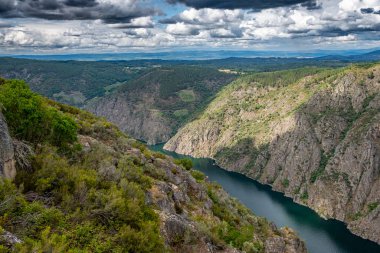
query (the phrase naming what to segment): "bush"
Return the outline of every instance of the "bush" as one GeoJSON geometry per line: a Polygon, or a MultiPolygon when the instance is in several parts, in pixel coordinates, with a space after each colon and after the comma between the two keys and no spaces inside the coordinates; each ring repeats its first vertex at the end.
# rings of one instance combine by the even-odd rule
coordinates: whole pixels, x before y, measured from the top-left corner
{"type": "Polygon", "coordinates": [[[191,174],[196,180],[198,182],[204,181],[205,177],[206,177],[205,174],[204,174],[201,172],[196,170],[192,170],[191,173],[191,174]]]}
{"type": "Polygon", "coordinates": [[[368,211],[369,213],[376,209],[378,207],[379,203],[378,202],[375,202],[368,204],[368,211]]]}
{"type": "Polygon", "coordinates": [[[48,142],[59,147],[65,147],[69,144],[75,142],[77,137],[77,126],[73,119],[59,111],[53,107],[49,106],[46,100],[31,91],[23,81],[13,80],[9,80],[0,86],[0,100],[4,108],[3,112],[13,136],[19,139],[35,144],[42,142],[48,142]]]}
{"type": "Polygon", "coordinates": [[[189,170],[193,168],[193,164],[191,159],[187,158],[182,158],[184,159],[177,159],[173,162],[176,164],[181,166],[187,170],[189,170]]]}

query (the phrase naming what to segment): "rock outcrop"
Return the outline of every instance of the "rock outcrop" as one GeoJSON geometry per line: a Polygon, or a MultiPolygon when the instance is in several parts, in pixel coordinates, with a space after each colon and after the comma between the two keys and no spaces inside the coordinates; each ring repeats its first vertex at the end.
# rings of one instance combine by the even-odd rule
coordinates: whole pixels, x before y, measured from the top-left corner
{"type": "Polygon", "coordinates": [[[242,173],[263,183],[272,185],[275,190],[283,192],[297,202],[311,207],[324,217],[337,219],[345,222],[353,233],[376,242],[380,244],[380,84],[380,64],[368,68],[352,67],[342,70],[326,71],[313,76],[309,76],[289,85],[262,87],[258,82],[244,80],[235,82],[221,92],[205,111],[201,117],[185,126],[165,145],[165,149],[197,157],[207,157],[214,158],[218,164],[227,169],[242,173]]]}
{"type": "Polygon", "coordinates": [[[14,153],[13,145],[12,143],[12,139],[9,133],[7,125],[5,119],[3,115],[0,110],[0,174],[4,177],[10,179],[14,179],[16,172],[14,153]]]}
{"type": "Polygon", "coordinates": [[[153,108],[154,99],[149,93],[145,96],[141,94],[141,101],[139,102],[132,100],[125,94],[116,94],[98,99],[88,103],[84,109],[88,110],[99,116],[107,118],[110,121],[114,123],[123,131],[127,133],[131,136],[137,139],[143,140],[150,144],[153,144],[166,141],[173,135],[173,129],[175,124],[166,117],[164,117],[160,111],[153,108]]]}
{"type": "MultiPolygon", "coordinates": [[[[125,154],[129,154],[132,159],[141,163],[151,174],[160,179],[156,181],[146,194],[146,202],[149,206],[153,206],[160,219],[160,233],[165,240],[165,244],[175,252],[187,253],[196,252],[225,253],[243,253],[231,245],[224,245],[211,236],[212,225],[216,229],[219,225],[228,223],[220,216],[216,215],[215,209],[218,204],[231,219],[238,219],[239,225],[254,225],[254,240],[244,245],[245,252],[253,252],[278,253],[307,253],[306,245],[296,234],[293,230],[286,228],[278,228],[264,218],[256,216],[236,200],[232,198],[220,187],[213,187],[207,179],[197,180],[193,177],[191,172],[174,163],[172,158],[161,155],[147,155],[149,151],[145,151],[118,143],[114,143],[109,139],[104,141],[88,136],[79,136],[79,141],[84,148],[84,152],[90,152],[101,147],[108,152],[116,154],[122,150],[125,154]]],[[[102,173],[107,178],[117,177],[116,169],[111,166],[107,165],[102,173]]]]}

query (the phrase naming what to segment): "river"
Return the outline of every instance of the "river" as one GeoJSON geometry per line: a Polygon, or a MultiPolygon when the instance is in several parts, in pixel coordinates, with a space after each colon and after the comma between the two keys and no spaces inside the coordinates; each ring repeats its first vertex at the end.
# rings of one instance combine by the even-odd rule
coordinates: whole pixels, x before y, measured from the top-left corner
{"type": "Polygon", "coordinates": [[[293,202],[290,198],[286,197],[281,193],[273,191],[269,186],[261,184],[241,174],[226,171],[215,165],[211,159],[199,159],[181,155],[163,150],[163,144],[150,146],[152,150],[159,151],[177,158],[189,157],[193,162],[194,168],[202,172],[208,176],[209,180],[217,182],[232,196],[240,200],[246,206],[252,210],[256,215],[264,217],[273,222],[279,227],[287,226],[295,230],[298,234],[306,243],[307,248],[310,253],[380,253],[380,245],[370,241],[361,238],[351,233],[342,222],[334,220],[325,220],[320,217],[311,209],[293,202]]]}

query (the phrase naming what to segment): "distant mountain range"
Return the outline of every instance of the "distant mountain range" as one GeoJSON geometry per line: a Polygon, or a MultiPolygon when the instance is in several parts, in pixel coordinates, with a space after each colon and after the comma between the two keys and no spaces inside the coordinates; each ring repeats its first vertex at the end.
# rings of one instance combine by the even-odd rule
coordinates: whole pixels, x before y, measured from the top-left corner
{"type": "Polygon", "coordinates": [[[368,53],[357,55],[350,55],[346,56],[340,55],[331,55],[320,57],[319,58],[319,59],[326,60],[331,60],[350,61],[376,61],[380,60],[380,50],[376,50],[368,53]]]}
{"type": "Polygon", "coordinates": [[[241,58],[256,58],[260,57],[265,58],[275,57],[286,58],[316,58],[321,57],[325,59],[348,59],[366,57],[375,55],[376,59],[379,59],[380,48],[373,48],[371,49],[349,50],[318,50],[305,52],[305,51],[296,52],[292,51],[234,51],[230,50],[210,51],[186,51],[164,52],[148,53],[144,52],[130,53],[113,53],[91,54],[73,54],[51,55],[22,55],[0,54],[0,57],[7,57],[42,60],[66,60],[89,61],[108,61],[156,59],[167,60],[204,60],[223,59],[232,57],[241,58]]]}

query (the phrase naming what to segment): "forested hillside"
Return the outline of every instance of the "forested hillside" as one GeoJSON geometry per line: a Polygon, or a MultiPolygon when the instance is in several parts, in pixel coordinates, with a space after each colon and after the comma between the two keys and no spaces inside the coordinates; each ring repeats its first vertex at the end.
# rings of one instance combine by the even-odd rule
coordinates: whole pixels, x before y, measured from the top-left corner
{"type": "Polygon", "coordinates": [[[225,85],[231,82],[237,74],[225,73],[213,68],[182,66],[176,66],[174,67],[166,67],[156,68],[120,87],[117,92],[101,98],[94,99],[86,104],[85,108],[97,115],[105,117],[112,122],[118,125],[121,129],[135,138],[146,141],[151,144],[167,141],[170,137],[174,135],[177,129],[203,109],[210,101],[213,96],[225,85]]]}
{"type": "Polygon", "coordinates": [[[0,179],[0,252],[209,252],[271,252],[280,246],[291,252],[305,252],[305,246],[290,229],[278,229],[263,218],[256,217],[246,208],[226,194],[218,185],[210,183],[202,173],[191,169],[191,164],[186,160],[175,160],[160,153],[152,152],[142,144],[128,137],[110,123],[78,109],[51,101],[30,91],[23,81],[0,79],[0,170],[11,163],[17,171],[17,177],[4,175],[0,179]],[[13,151],[8,147],[13,146],[13,151]]]}
{"type": "Polygon", "coordinates": [[[73,105],[81,106],[89,99],[99,96],[103,96],[115,88],[119,84],[134,78],[143,72],[144,68],[129,68],[124,64],[113,62],[88,62],[66,61],[42,61],[8,58],[0,58],[0,76],[7,78],[15,78],[24,80],[29,83],[33,91],[58,101],[73,105]]]}
{"type": "Polygon", "coordinates": [[[151,144],[166,141],[175,134],[176,130],[189,120],[197,115],[220,89],[242,73],[268,71],[297,68],[303,66],[342,66],[351,61],[347,60],[312,58],[308,59],[288,58],[235,58],[199,61],[171,60],[98,61],[44,61],[9,58],[0,58],[0,76],[26,80],[30,85],[32,90],[59,102],[87,109],[99,116],[105,117],[131,136],[145,141],[151,144]]]}

